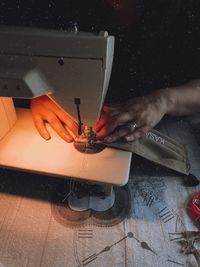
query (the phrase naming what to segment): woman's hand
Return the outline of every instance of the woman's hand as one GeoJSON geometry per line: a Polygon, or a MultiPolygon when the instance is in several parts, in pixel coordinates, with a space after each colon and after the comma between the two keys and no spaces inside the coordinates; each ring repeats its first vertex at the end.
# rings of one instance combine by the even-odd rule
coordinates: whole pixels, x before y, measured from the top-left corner
{"type": "Polygon", "coordinates": [[[167,102],[163,96],[157,92],[143,97],[134,98],[128,101],[128,103],[119,106],[114,108],[104,107],[103,112],[100,118],[95,127],[96,134],[98,139],[102,139],[107,142],[114,142],[118,140],[123,138],[128,142],[133,141],[142,137],[160,121],[165,114],[167,109],[167,102]]]}
{"type": "Polygon", "coordinates": [[[31,100],[31,110],[34,123],[37,129],[40,134],[44,139],[49,140],[51,137],[45,125],[47,121],[51,126],[57,133],[62,139],[69,143],[73,141],[73,137],[67,129],[67,128],[71,130],[74,134],[75,135],[77,135],[78,130],[78,126],[76,122],[72,120],[70,116],[55,104],[49,97],[45,95],[45,96],[38,97],[31,100]]]}

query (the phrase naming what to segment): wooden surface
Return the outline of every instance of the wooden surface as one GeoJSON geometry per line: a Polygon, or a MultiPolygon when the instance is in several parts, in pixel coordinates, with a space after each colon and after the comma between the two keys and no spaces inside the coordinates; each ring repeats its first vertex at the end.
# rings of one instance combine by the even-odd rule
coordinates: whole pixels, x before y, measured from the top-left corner
{"type": "MultiPolygon", "coordinates": [[[[130,215],[119,223],[111,227],[99,227],[94,224],[73,228],[61,223],[52,211],[52,195],[60,193],[56,190],[65,186],[66,181],[49,177],[4,170],[0,170],[0,267],[68,267],[81,266],[96,267],[100,266],[119,267],[161,267],[184,266],[193,267],[198,266],[193,255],[185,255],[180,253],[180,243],[170,241],[168,232],[172,232],[197,229],[188,213],[188,204],[192,195],[200,189],[200,187],[186,187],[185,180],[179,175],[158,167],[140,158],[133,157],[131,172],[128,186],[131,194],[131,208],[130,215]],[[163,215],[163,210],[172,215],[170,220],[166,220],[163,215]],[[141,248],[145,241],[150,249],[141,248]]],[[[188,151],[193,173],[200,177],[200,136],[200,120],[198,116],[189,120],[171,119],[163,123],[159,128],[178,141],[187,144],[188,151]]]]}

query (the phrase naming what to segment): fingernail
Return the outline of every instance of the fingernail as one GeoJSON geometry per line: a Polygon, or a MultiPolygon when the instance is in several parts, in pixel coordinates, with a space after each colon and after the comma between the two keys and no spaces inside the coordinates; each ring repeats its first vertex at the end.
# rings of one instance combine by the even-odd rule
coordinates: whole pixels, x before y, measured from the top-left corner
{"type": "Polygon", "coordinates": [[[68,136],[66,138],[68,143],[69,143],[73,142],[73,138],[68,136]]]}
{"type": "Polygon", "coordinates": [[[43,137],[47,140],[51,139],[49,138],[51,137],[47,134],[44,134],[43,137]]]}

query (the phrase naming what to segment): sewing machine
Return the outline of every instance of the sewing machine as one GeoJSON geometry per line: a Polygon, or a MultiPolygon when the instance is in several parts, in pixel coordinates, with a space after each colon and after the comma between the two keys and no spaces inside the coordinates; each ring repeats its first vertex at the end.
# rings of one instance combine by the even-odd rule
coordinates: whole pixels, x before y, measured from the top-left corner
{"type": "Polygon", "coordinates": [[[114,37],[105,32],[97,34],[79,32],[76,27],[71,31],[59,31],[23,28],[0,27],[0,122],[0,166],[20,170],[65,178],[65,177],[107,185],[110,189],[114,185],[121,186],[126,184],[128,180],[131,157],[130,152],[109,148],[93,149],[91,141],[93,134],[92,129],[100,115],[108,87],[112,66],[114,47],[114,37]],[[30,109],[15,109],[11,98],[32,98],[46,94],[76,120],[79,124],[80,137],[77,142],[69,144],[65,142],[47,125],[52,138],[48,142],[42,139],[35,128],[31,116],[30,109]]]}

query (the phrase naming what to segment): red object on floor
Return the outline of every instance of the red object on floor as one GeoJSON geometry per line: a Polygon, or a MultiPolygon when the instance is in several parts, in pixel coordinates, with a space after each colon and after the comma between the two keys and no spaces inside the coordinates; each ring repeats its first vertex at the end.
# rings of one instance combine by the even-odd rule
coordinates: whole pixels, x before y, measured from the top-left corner
{"type": "Polygon", "coordinates": [[[192,215],[195,217],[200,217],[200,192],[197,192],[192,198],[191,209],[192,215]]]}

